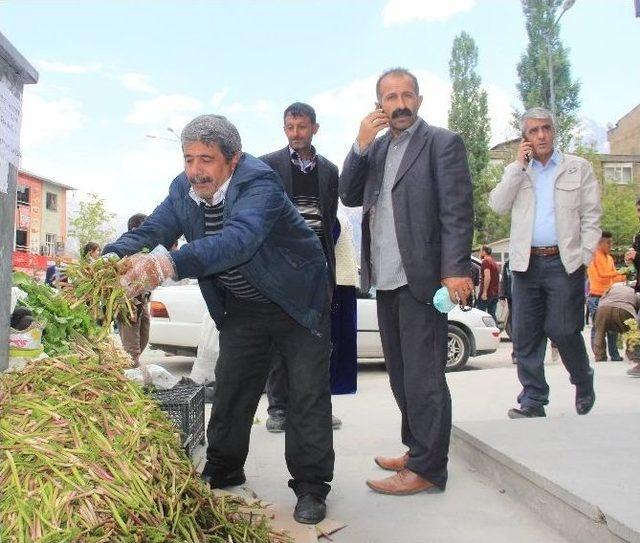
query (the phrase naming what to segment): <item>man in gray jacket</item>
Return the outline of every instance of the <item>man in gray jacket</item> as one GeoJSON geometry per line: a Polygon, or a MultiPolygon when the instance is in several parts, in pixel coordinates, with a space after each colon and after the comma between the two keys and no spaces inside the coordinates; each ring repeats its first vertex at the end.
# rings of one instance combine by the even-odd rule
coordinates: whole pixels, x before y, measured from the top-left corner
{"type": "Polygon", "coordinates": [[[513,274],[512,294],[513,298],[512,338],[518,366],[518,376],[523,388],[518,398],[519,407],[509,410],[509,417],[514,418],[545,416],[544,406],[548,404],[549,387],[544,376],[544,360],[547,336],[557,345],[563,362],[576,389],[575,407],[578,414],[588,414],[595,401],[593,375],[582,334],[584,323],[584,286],[585,268],[590,262],[601,235],[599,224],[601,213],[599,186],[589,162],[579,157],[565,154],[554,147],[554,121],[552,113],[543,108],[531,108],[521,118],[522,141],[519,147],[516,161],[507,166],[501,181],[490,194],[490,205],[498,213],[512,212],[510,247],[510,263],[513,274]]]}

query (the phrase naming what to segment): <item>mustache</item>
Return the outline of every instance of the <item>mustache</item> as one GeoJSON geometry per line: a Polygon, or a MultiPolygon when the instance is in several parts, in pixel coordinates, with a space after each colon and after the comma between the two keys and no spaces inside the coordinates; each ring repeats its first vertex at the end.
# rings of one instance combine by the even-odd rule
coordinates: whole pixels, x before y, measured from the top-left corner
{"type": "Polygon", "coordinates": [[[214,181],[210,176],[198,175],[200,176],[195,176],[188,178],[190,184],[195,185],[201,184],[210,183],[214,181]]]}
{"type": "Polygon", "coordinates": [[[394,110],[391,117],[393,119],[395,119],[401,116],[411,116],[414,114],[413,113],[410,109],[406,108],[399,108],[395,110],[394,110]]]}

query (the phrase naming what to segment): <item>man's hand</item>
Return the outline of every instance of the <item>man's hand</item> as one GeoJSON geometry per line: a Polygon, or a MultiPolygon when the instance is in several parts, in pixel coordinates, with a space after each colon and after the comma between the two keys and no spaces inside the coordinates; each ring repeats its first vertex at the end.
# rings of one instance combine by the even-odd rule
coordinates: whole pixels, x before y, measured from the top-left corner
{"type": "Polygon", "coordinates": [[[357,139],[358,144],[361,153],[364,153],[367,147],[372,143],[379,132],[389,126],[389,118],[381,109],[377,109],[370,113],[362,120],[357,139]]]}
{"type": "Polygon", "coordinates": [[[473,283],[470,277],[450,277],[442,280],[442,284],[448,289],[449,295],[452,302],[457,304],[461,302],[465,305],[473,290],[473,283]]]}
{"type": "Polygon", "coordinates": [[[488,300],[488,296],[487,293],[482,293],[480,298],[482,299],[480,300],[486,301],[488,300]]]}
{"type": "Polygon", "coordinates": [[[626,252],[624,256],[625,263],[628,265],[634,262],[636,255],[637,254],[635,249],[631,248],[629,248],[626,252]]]}
{"type": "Polygon", "coordinates": [[[167,255],[139,254],[132,255],[128,260],[126,271],[119,281],[125,288],[129,297],[134,297],[146,291],[154,289],[167,279],[176,275],[171,257],[167,255]]]}
{"type": "Polygon", "coordinates": [[[528,166],[530,160],[532,155],[533,150],[532,145],[530,142],[523,139],[520,144],[518,149],[517,156],[517,161],[524,167],[528,166]]]}

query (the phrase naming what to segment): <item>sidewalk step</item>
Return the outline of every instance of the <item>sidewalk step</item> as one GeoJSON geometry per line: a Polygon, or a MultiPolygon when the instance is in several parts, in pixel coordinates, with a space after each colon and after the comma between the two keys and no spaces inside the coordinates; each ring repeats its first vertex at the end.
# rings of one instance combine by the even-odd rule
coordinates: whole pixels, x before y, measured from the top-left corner
{"type": "Polygon", "coordinates": [[[596,415],[524,420],[499,420],[456,423],[452,437],[452,453],[492,480],[498,488],[533,511],[546,524],[556,529],[569,541],[577,543],[640,543],[640,414],[596,415]]]}

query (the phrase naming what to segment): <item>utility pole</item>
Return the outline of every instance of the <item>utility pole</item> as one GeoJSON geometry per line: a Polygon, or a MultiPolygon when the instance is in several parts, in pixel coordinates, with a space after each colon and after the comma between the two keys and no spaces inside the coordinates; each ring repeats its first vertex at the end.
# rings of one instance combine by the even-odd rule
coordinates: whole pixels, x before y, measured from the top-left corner
{"type": "MultiPolygon", "coordinates": [[[[555,118],[556,112],[555,87],[554,80],[554,73],[551,37],[553,29],[557,27],[560,20],[564,13],[570,9],[575,4],[576,0],[565,0],[562,6],[562,11],[556,19],[552,26],[547,32],[546,38],[547,44],[548,67],[550,91],[550,109],[555,118]]],[[[640,0],[636,0],[637,4],[640,0]]]]}
{"type": "Polygon", "coordinates": [[[33,67],[0,32],[0,203],[0,373],[8,368],[12,255],[15,239],[15,217],[17,178],[20,156],[19,133],[20,131],[23,85],[37,83],[38,73],[33,67]]]}

